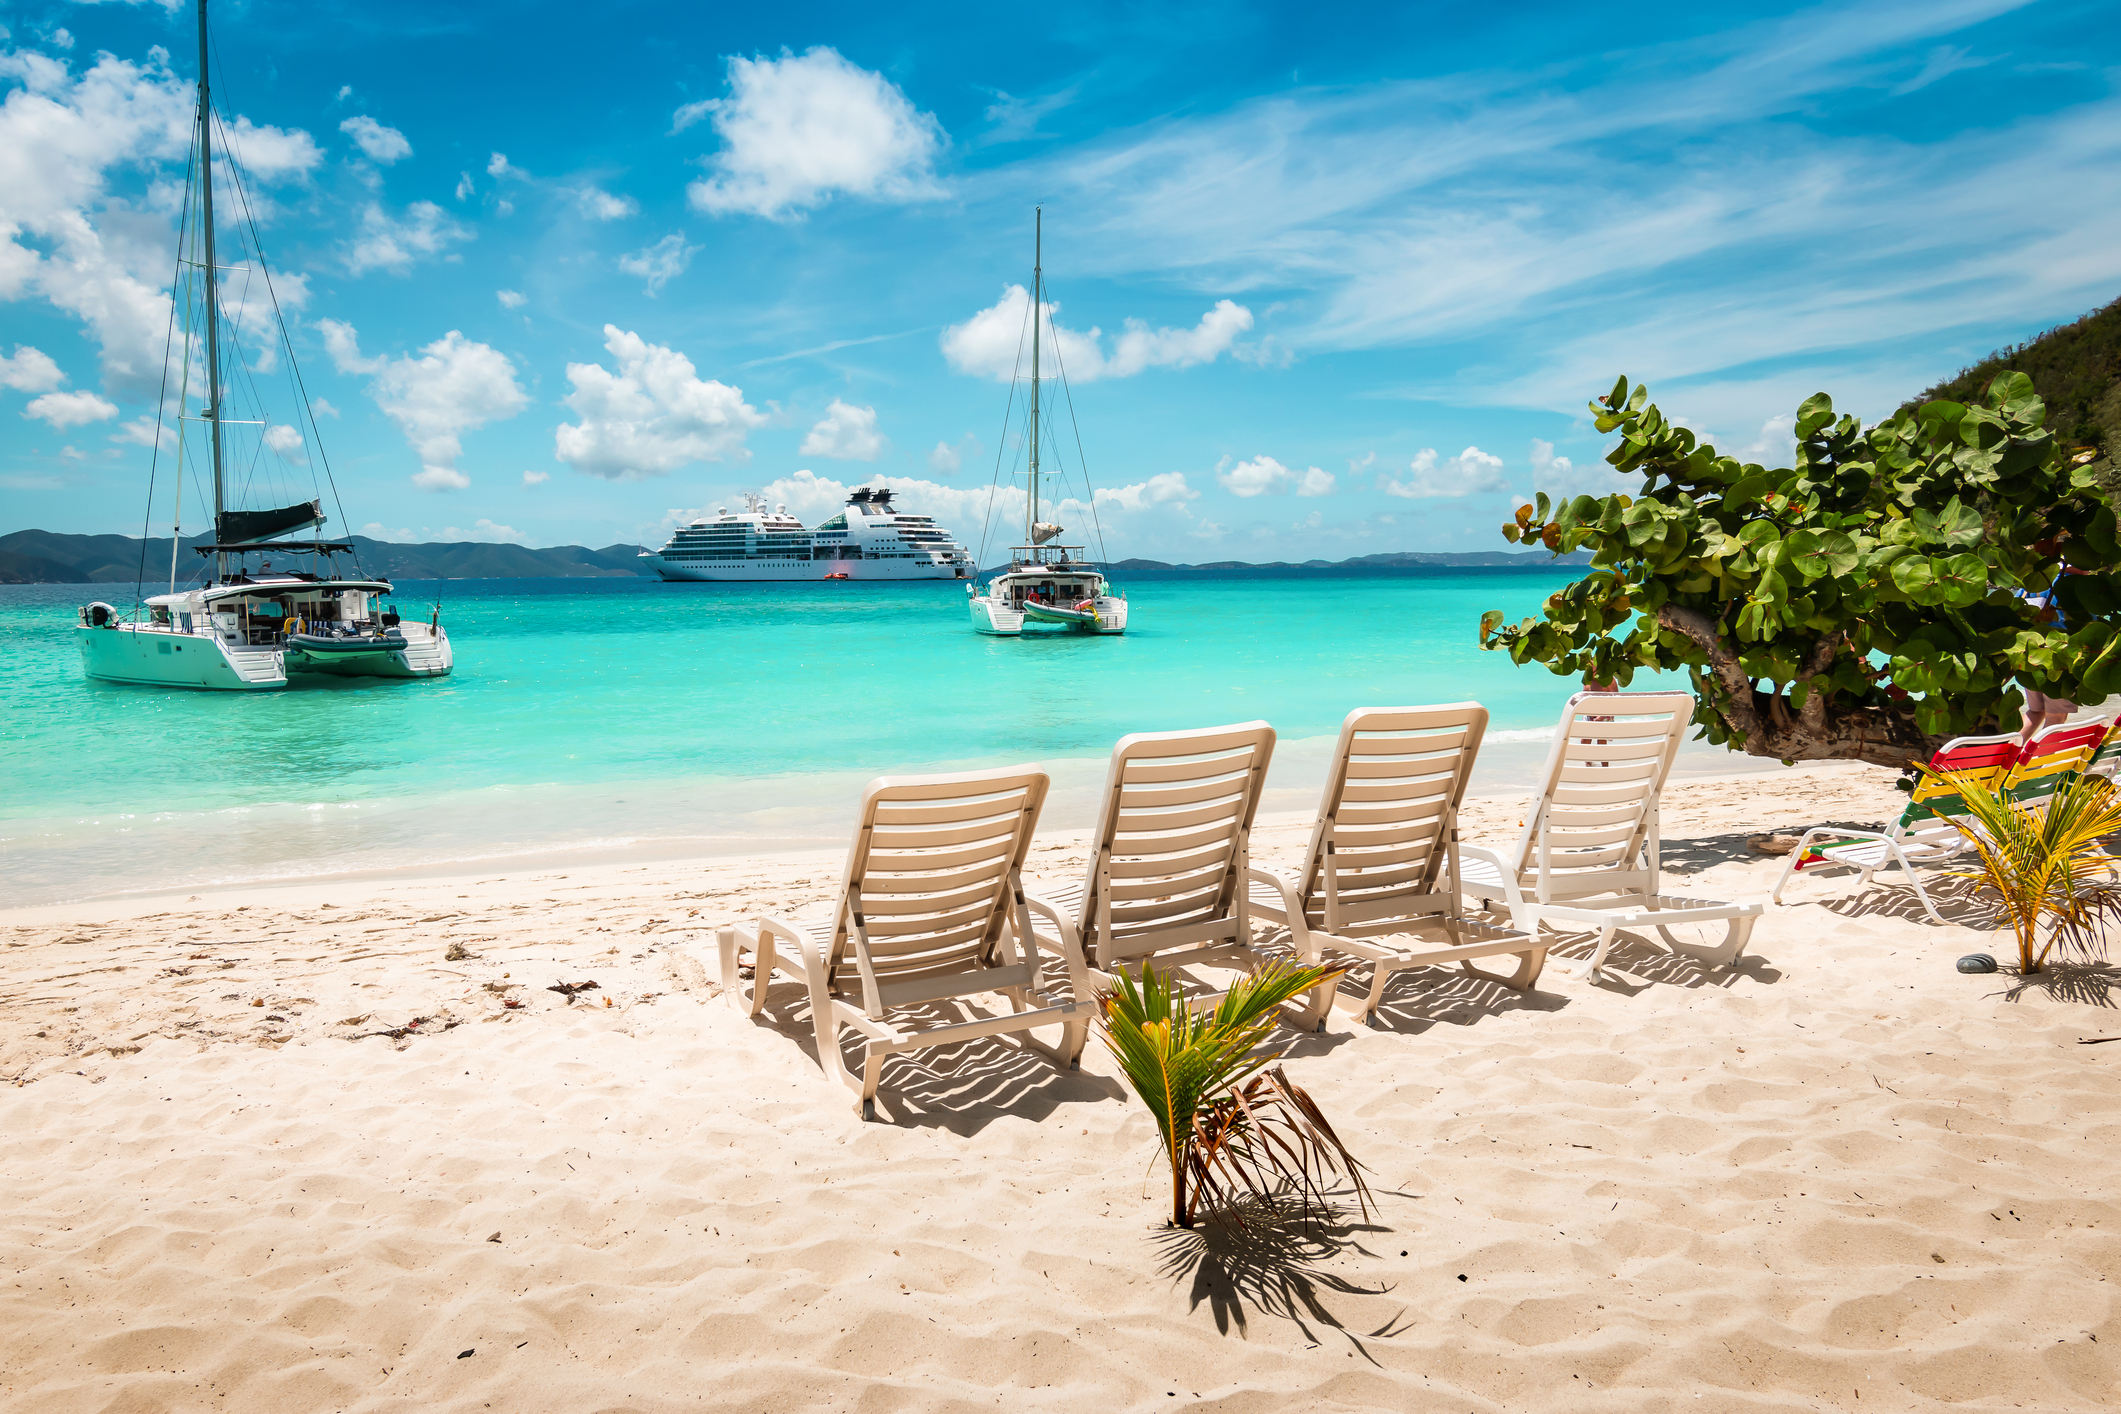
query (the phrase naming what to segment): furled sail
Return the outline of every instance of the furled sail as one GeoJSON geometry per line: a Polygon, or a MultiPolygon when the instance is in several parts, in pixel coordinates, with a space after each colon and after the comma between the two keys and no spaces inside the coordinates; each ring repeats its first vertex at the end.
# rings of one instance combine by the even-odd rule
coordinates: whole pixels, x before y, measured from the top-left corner
{"type": "Polygon", "coordinates": [[[266,540],[293,531],[308,529],[323,524],[327,518],[321,509],[321,500],[313,500],[284,508],[265,510],[230,510],[219,513],[216,518],[216,542],[225,545],[247,544],[266,540]]]}
{"type": "Polygon", "coordinates": [[[1032,527],[1032,544],[1043,545],[1064,533],[1064,527],[1057,524],[1045,522],[1035,522],[1032,527]]]}

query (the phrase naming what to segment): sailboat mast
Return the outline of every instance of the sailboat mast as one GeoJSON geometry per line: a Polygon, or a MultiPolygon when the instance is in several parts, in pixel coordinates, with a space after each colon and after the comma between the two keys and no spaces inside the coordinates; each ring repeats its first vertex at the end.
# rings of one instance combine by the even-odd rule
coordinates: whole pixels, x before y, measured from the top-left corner
{"type": "Polygon", "coordinates": [[[1031,497],[1024,512],[1024,545],[1036,545],[1039,520],[1039,324],[1046,322],[1046,207],[1033,208],[1033,236],[1031,240],[1031,497]]]}
{"type": "MultiPolygon", "coordinates": [[[[201,173],[206,345],[209,388],[208,418],[211,432],[215,543],[219,542],[219,529],[224,509],[224,470],[221,413],[222,398],[219,359],[217,275],[213,197],[210,90],[208,64],[207,0],[198,0],[198,47],[199,51],[198,112],[201,173]]],[[[222,556],[216,555],[216,579],[221,578],[222,556]]]]}

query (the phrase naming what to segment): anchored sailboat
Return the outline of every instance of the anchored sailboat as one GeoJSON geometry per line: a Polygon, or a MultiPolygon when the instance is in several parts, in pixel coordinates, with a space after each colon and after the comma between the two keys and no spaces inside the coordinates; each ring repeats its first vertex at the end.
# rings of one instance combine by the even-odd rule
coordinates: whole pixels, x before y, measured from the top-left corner
{"type": "MultiPolygon", "coordinates": [[[[240,313],[233,328],[224,307],[223,272],[236,269],[262,280],[279,340],[263,352],[283,358],[308,443],[322,463],[321,442],[264,263],[234,153],[214,150],[217,121],[211,103],[206,0],[198,0],[198,107],[172,296],[172,335],[178,371],[171,559],[166,594],[137,599],[130,618],[102,601],[82,607],[76,634],[88,677],[115,682],[231,691],[285,687],[290,671],[350,676],[429,677],[450,673],[454,657],[437,610],[427,623],[404,622],[386,601],[393,588],[387,580],[336,576],[329,568],[334,557],[354,553],[352,543],[283,538],[324,525],[323,496],[257,509],[231,509],[228,492],[232,460],[250,487],[304,442],[300,429],[265,418],[253,367],[240,357],[240,313]],[[180,563],[184,484],[193,436],[185,424],[204,427],[211,469],[212,536],[193,548],[204,560],[200,583],[181,586],[180,563]],[[217,159],[226,168],[239,200],[238,230],[251,238],[242,266],[219,263],[214,199],[217,159]],[[203,355],[206,398],[199,410],[191,412],[194,354],[203,355]],[[236,402],[256,404],[253,418],[228,415],[236,402]],[[224,359],[236,375],[236,387],[225,378],[224,359]]],[[[154,466],[161,464],[166,404],[158,407],[154,466]]]]}
{"type": "MultiPolygon", "coordinates": [[[[1042,479],[1056,474],[1042,472],[1042,328],[1046,320],[1042,264],[1042,208],[1036,214],[1034,272],[1031,296],[1031,381],[1027,423],[1027,493],[1024,543],[1012,549],[1010,566],[983,585],[967,585],[973,627],[979,632],[999,636],[1020,636],[1028,629],[1053,629],[1111,635],[1124,634],[1129,610],[1124,593],[1115,593],[1098,568],[1084,557],[1084,546],[1059,544],[1064,527],[1041,519],[1042,479]]],[[[1094,508],[1094,493],[1084,472],[1086,504],[1094,508]]],[[[990,494],[999,492],[999,475],[990,494]]]]}

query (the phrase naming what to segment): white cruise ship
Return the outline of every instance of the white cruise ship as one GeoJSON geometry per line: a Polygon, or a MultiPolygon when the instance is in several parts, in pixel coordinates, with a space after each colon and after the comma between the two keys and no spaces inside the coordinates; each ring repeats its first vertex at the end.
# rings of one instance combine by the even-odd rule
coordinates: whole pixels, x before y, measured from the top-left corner
{"type": "Polygon", "coordinates": [[[780,504],[769,511],[758,497],[746,495],[744,510],[733,513],[719,506],[713,519],[694,521],[683,527],[659,550],[643,552],[640,558],[665,581],[754,581],[967,579],[973,567],[971,554],[926,516],[899,512],[892,505],[889,487],[855,489],[840,514],[809,531],[780,504]]]}

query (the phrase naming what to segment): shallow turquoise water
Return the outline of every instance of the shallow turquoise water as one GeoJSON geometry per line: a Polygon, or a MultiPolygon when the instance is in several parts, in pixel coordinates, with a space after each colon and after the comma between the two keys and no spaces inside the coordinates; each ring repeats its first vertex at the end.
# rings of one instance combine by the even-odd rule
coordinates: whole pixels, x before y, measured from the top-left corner
{"type": "Polygon", "coordinates": [[[1574,684],[1476,647],[1480,612],[1529,613],[1570,571],[1464,571],[1412,578],[1138,583],[1126,637],[1001,640],[972,633],[959,584],[680,586],[633,580],[459,581],[400,585],[401,608],[439,597],[458,660],[454,676],[435,682],[337,681],[254,695],[166,691],[85,681],[73,639],[73,608],[95,594],[69,586],[0,587],[0,704],[4,704],[0,833],[18,902],[171,885],[505,858],[588,845],[617,849],[836,840],[858,783],[878,773],[1042,760],[1085,780],[1120,734],[1266,718],[1296,760],[1356,705],[1479,699],[1502,740],[1543,734],[1574,684]]]}

